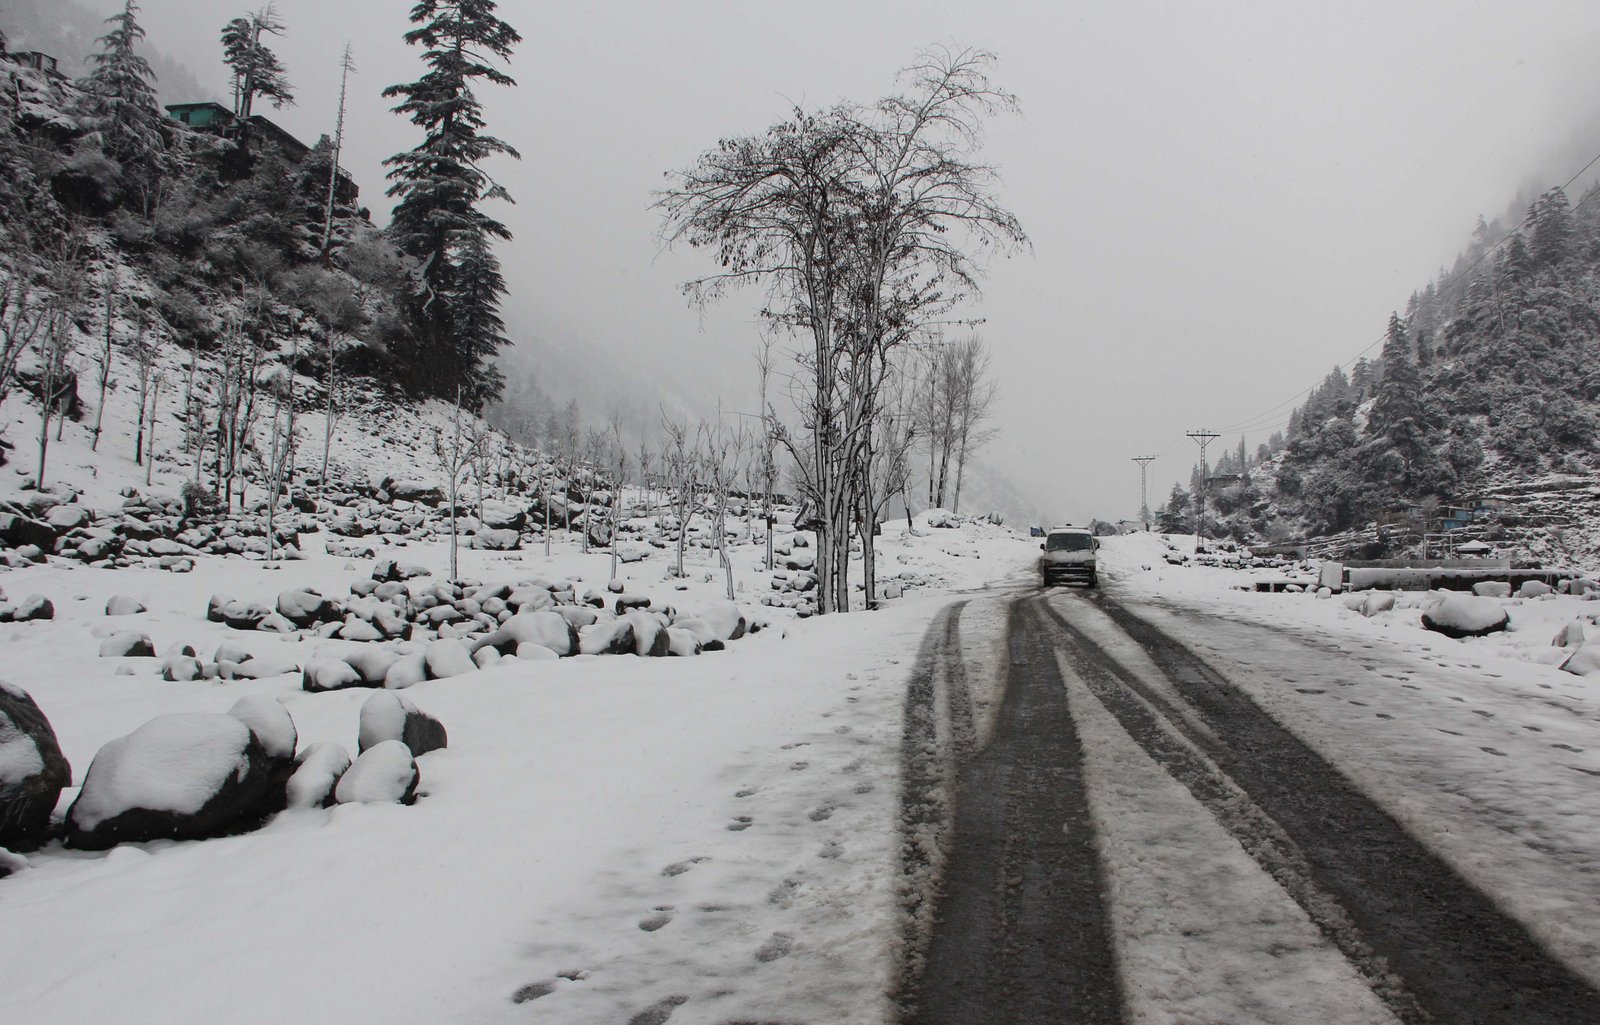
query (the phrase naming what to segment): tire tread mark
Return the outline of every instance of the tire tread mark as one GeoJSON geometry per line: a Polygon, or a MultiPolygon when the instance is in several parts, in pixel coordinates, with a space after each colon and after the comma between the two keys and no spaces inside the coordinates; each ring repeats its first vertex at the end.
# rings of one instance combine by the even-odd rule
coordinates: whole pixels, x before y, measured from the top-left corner
{"type": "MultiPolygon", "coordinates": [[[[1222,771],[1295,843],[1318,889],[1332,895],[1355,926],[1363,945],[1378,953],[1416,1006],[1400,1016],[1404,1021],[1482,1025],[1570,1025],[1577,1022],[1600,1022],[1600,991],[1543,948],[1525,928],[1439,858],[1333,766],[1188,648],[1104,595],[1095,603],[1143,648],[1224,747],[1214,759],[1222,771]]],[[[1066,627],[1126,684],[1130,675],[1091,640],[1066,627]]]]}

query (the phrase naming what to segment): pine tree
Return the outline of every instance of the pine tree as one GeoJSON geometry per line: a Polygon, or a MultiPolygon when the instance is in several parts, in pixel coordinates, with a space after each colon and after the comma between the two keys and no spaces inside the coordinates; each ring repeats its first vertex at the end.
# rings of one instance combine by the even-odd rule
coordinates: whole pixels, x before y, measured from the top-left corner
{"type": "Polygon", "coordinates": [[[286,27],[276,16],[274,5],[270,2],[266,7],[247,16],[233,19],[224,26],[221,35],[224,52],[224,61],[232,71],[235,114],[242,119],[251,116],[254,97],[259,96],[270,98],[275,108],[293,104],[294,100],[285,69],[275,54],[261,42],[262,34],[282,35],[286,27]]]}
{"type": "Polygon", "coordinates": [[[1567,196],[1561,188],[1554,188],[1543,194],[1531,205],[1529,214],[1533,226],[1530,246],[1532,261],[1537,268],[1557,267],[1573,252],[1574,230],[1567,196]]]}
{"type": "Polygon", "coordinates": [[[167,120],[156,98],[154,73],[146,60],[133,49],[146,35],[136,18],[140,7],[132,0],[125,0],[124,11],[105,20],[112,30],[98,40],[102,49],[88,58],[93,67],[89,74],[78,82],[80,93],[75,112],[107,158],[119,165],[125,186],[143,195],[148,213],[148,202],[161,171],[161,158],[167,146],[167,120]]]}
{"type": "Polygon", "coordinates": [[[1411,356],[1410,340],[1404,323],[1397,313],[1391,315],[1383,349],[1384,375],[1367,422],[1368,442],[1364,451],[1366,476],[1370,483],[1399,493],[1390,497],[1416,496],[1433,484],[1433,461],[1428,442],[1428,416],[1424,401],[1420,376],[1411,356]]]}
{"type": "Polygon", "coordinates": [[[1509,238],[1501,257],[1499,271],[1501,280],[1507,287],[1519,289],[1529,281],[1532,270],[1532,259],[1525,241],[1520,233],[1514,233],[1509,238]]]}
{"type": "Polygon", "coordinates": [[[1364,357],[1360,357],[1353,366],[1350,381],[1355,400],[1358,404],[1367,398],[1367,394],[1374,384],[1374,377],[1371,365],[1364,357]]]}
{"type": "Polygon", "coordinates": [[[491,246],[494,239],[509,240],[509,228],[479,210],[480,201],[511,197],[481,166],[492,156],[521,157],[508,143],[485,133],[481,105],[471,89],[476,78],[507,87],[516,83],[491,63],[492,59],[508,60],[519,35],[495,15],[495,0],[418,0],[409,17],[418,27],[405,34],[406,42],[425,47],[424,60],[430,69],[419,81],[385,88],[383,96],[402,98],[394,110],[411,118],[426,134],[416,149],[388,158],[391,197],[397,198],[390,229],[399,249],[415,263],[416,277],[411,304],[412,337],[410,350],[397,353],[420,389],[437,394],[454,394],[459,387],[464,401],[476,408],[498,397],[503,381],[488,361],[507,342],[497,310],[506,288],[491,246]]]}

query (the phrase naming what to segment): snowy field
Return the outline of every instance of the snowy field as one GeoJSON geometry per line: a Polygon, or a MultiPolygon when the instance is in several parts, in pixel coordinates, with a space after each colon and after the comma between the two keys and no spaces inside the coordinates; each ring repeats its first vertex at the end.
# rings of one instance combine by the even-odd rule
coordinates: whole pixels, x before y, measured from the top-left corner
{"type": "MultiPolygon", "coordinates": [[[[355,804],[282,812],[256,833],[206,841],[134,843],[96,854],[46,846],[0,886],[0,989],[15,1020],[42,1022],[626,1021],[653,1008],[679,1023],[758,1019],[881,1022],[893,951],[898,747],[904,682],[927,621],[952,593],[1020,573],[1036,549],[1007,530],[978,524],[906,534],[903,521],[885,529],[884,572],[910,569],[929,582],[877,614],[804,620],[755,604],[767,584],[757,545],[735,549],[741,609],[768,628],[697,658],[580,657],[534,662],[511,659],[482,671],[413,685],[404,696],[447,727],[449,747],[420,756],[421,785],[415,806],[355,804]]],[[[206,657],[223,642],[293,664],[350,642],[243,633],[204,618],[212,592],[266,603],[286,587],[313,587],[339,597],[373,565],[314,553],[276,570],[249,559],[200,557],[192,574],[47,565],[0,573],[0,585],[14,600],[37,591],[56,602],[55,620],[0,625],[3,677],[29,690],[52,721],[79,785],[98,747],[166,711],[225,711],[247,693],[277,699],[293,718],[301,745],[333,740],[353,752],[364,688],[308,694],[296,673],[255,680],[169,682],[156,675],[160,658],[100,658],[101,638],[127,628],[148,633],[160,655],[186,643],[206,657]],[[105,616],[106,601],[120,593],[149,607],[132,616],[105,616]]],[[[603,590],[611,568],[608,553],[463,551],[463,575],[484,580],[564,577],[603,590]]],[[[696,551],[687,584],[667,579],[665,553],[624,567],[626,589],[690,608],[722,598],[721,573],[709,552],[696,551]]],[[[448,559],[442,543],[413,544],[385,553],[442,572],[448,559]]]]}

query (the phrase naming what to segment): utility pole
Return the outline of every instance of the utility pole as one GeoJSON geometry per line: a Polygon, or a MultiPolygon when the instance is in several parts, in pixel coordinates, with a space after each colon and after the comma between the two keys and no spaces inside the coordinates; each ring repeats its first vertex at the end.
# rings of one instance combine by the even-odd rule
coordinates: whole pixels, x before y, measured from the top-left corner
{"type": "Polygon", "coordinates": [[[1147,492],[1147,468],[1149,463],[1154,460],[1156,456],[1130,457],[1139,465],[1140,481],[1140,504],[1139,508],[1144,530],[1149,532],[1147,492]]]}
{"type": "Polygon", "coordinates": [[[1208,443],[1220,435],[1203,428],[1197,431],[1188,432],[1187,436],[1196,441],[1200,445],[1201,459],[1201,489],[1196,528],[1196,551],[1199,551],[1201,539],[1203,535],[1203,520],[1207,490],[1208,469],[1205,452],[1208,443]]]}

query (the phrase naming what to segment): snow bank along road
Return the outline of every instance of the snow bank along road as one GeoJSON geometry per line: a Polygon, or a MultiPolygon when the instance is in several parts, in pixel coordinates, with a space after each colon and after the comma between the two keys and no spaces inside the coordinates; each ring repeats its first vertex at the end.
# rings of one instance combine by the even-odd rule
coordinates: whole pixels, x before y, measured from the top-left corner
{"type": "Polygon", "coordinates": [[[1416,696],[1460,682],[1445,673],[1429,679],[1396,652],[1389,680],[1367,681],[1382,652],[1355,659],[1334,640],[1148,607],[1139,615],[1105,593],[1053,591],[1015,596],[1006,615],[1009,663],[995,682],[992,722],[974,712],[974,686],[962,669],[958,605],[933,622],[908,696],[904,807],[906,871],[942,877],[935,898],[912,897],[900,1001],[905,1020],[918,1023],[1069,1022],[1600,1023],[1599,960],[1591,927],[1596,906],[1593,797],[1563,815],[1548,815],[1534,793],[1520,810],[1504,747],[1533,762],[1519,781],[1531,791],[1574,747],[1541,739],[1552,704],[1581,719],[1586,711],[1532,691],[1525,723],[1474,709],[1499,746],[1481,745],[1449,774],[1400,774],[1413,749],[1407,726],[1459,737],[1416,696]],[[1368,719],[1353,720],[1273,698],[1287,688],[1301,701],[1343,690],[1368,719]],[[1174,634],[1206,635],[1215,650],[1204,660],[1174,634]],[[1292,687],[1308,675],[1323,686],[1292,687]]]}

